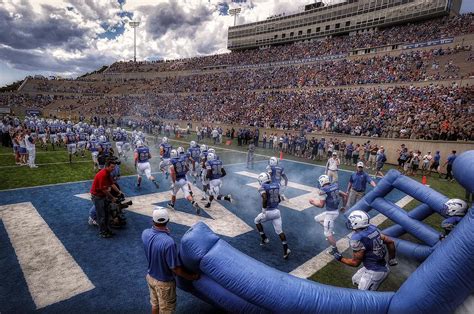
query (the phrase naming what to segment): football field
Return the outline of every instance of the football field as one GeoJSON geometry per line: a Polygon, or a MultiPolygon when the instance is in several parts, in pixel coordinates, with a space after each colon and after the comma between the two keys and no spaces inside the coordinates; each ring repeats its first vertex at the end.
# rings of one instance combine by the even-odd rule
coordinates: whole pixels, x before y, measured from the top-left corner
{"type": "MultiPolygon", "coordinates": [[[[94,173],[89,153],[85,158],[75,157],[70,165],[65,150],[45,152],[38,148],[37,169],[15,166],[10,150],[2,148],[0,156],[0,228],[0,269],[5,270],[0,273],[0,312],[30,312],[36,309],[46,312],[91,312],[115,311],[124,312],[148,312],[150,308],[148,290],[145,279],[147,264],[141,240],[141,231],[150,227],[152,210],[155,205],[166,206],[170,198],[170,183],[158,170],[159,158],[152,158],[151,166],[160,185],[159,190],[145,178],[140,189],[136,189],[131,158],[121,164],[123,176],[119,182],[125,194],[135,204],[126,210],[127,226],[116,231],[116,236],[110,239],[99,239],[97,228],[86,223],[91,203],[88,193],[94,173]]],[[[323,252],[329,247],[323,233],[323,227],[313,219],[324,210],[309,205],[308,200],[315,195],[317,178],[324,172],[324,166],[303,160],[281,160],[290,182],[285,195],[290,199],[280,204],[284,230],[292,252],[288,260],[284,260],[281,244],[271,224],[263,224],[271,243],[263,247],[258,244],[260,240],[253,221],[261,210],[261,199],[258,192],[257,175],[265,169],[269,157],[258,155],[253,169],[246,169],[246,154],[228,146],[216,149],[217,154],[223,161],[227,174],[223,179],[222,194],[231,194],[235,202],[215,201],[210,209],[203,209],[199,217],[188,202],[179,193],[175,210],[171,212],[170,231],[177,244],[190,226],[202,219],[212,230],[240,251],[269,266],[305,278],[312,276],[316,270],[322,269],[313,278],[333,285],[350,286],[350,275],[355,271],[331,262],[332,258],[323,252]]],[[[215,312],[215,309],[191,295],[178,290],[178,313],[215,312]]],[[[395,290],[416,265],[393,273],[380,290],[395,290]]],[[[335,232],[340,244],[347,246],[348,231],[341,216],[336,220],[335,232]]],[[[400,191],[394,191],[387,197],[394,202],[403,202],[403,207],[410,201],[400,191]]],[[[339,182],[344,191],[352,170],[342,169],[339,175],[339,182]]],[[[191,187],[197,199],[201,198],[201,186],[199,182],[191,187]]],[[[157,156],[157,151],[152,148],[152,155],[157,156]]]]}

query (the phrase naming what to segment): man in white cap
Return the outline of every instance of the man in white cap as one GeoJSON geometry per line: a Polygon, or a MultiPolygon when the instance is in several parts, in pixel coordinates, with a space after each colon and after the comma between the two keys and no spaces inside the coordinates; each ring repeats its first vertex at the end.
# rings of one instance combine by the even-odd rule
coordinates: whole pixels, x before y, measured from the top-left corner
{"type": "Polygon", "coordinates": [[[176,308],[176,287],[175,274],[188,280],[198,280],[200,276],[199,274],[190,273],[183,268],[178,258],[178,254],[177,247],[167,227],[169,220],[169,215],[166,209],[157,205],[153,211],[153,228],[145,229],[142,234],[142,239],[148,263],[148,270],[146,278],[150,293],[150,302],[152,306],[152,313],[173,313],[176,308]]]}
{"type": "Polygon", "coordinates": [[[348,188],[347,189],[347,193],[349,194],[348,201],[346,208],[349,209],[362,198],[365,194],[366,186],[368,182],[373,187],[377,186],[375,182],[370,176],[370,175],[364,172],[364,164],[361,160],[357,164],[357,171],[352,174],[349,180],[348,188]]]}

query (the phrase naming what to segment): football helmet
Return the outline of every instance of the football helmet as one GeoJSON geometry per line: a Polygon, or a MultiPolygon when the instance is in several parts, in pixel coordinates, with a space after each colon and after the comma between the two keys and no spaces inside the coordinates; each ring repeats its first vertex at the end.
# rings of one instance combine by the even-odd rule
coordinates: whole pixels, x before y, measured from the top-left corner
{"type": "Polygon", "coordinates": [[[207,160],[210,161],[215,160],[216,157],[214,153],[208,153],[207,156],[207,160]]]}
{"type": "Polygon", "coordinates": [[[449,199],[444,205],[444,209],[446,214],[450,216],[463,216],[467,213],[468,206],[466,202],[460,199],[449,199]]]}
{"type": "Polygon", "coordinates": [[[369,226],[370,217],[369,216],[366,212],[360,210],[356,210],[352,212],[351,212],[348,217],[348,221],[346,223],[347,228],[353,230],[361,229],[365,228],[369,226]]]}
{"type": "Polygon", "coordinates": [[[328,176],[326,175],[321,175],[318,179],[318,181],[321,187],[325,185],[330,183],[330,180],[328,176]]]}
{"type": "Polygon", "coordinates": [[[90,140],[96,140],[96,136],[93,134],[91,135],[90,136],[90,140]]]}
{"type": "Polygon", "coordinates": [[[201,151],[208,151],[208,146],[206,144],[202,144],[200,147],[201,151]]]}
{"type": "Polygon", "coordinates": [[[143,147],[144,146],[143,142],[139,140],[139,141],[136,142],[136,146],[139,147],[143,147]]]}
{"type": "Polygon", "coordinates": [[[277,166],[278,164],[278,159],[275,157],[271,157],[269,160],[269,165],[272,166],[277,166]]]}
{"type": "Polygon", "coordinates": [[[178,158],[178,151],[176,149],[172,149],[170,152],[170,158],[178,158]]]}
{"type": "Polygon", "coordinates": [[[102,136],[99,136],[99,141],[102,142],[106,142],[106,137],[104,135],[100,135],[102,136]]]}
{"type": "Polygon", "coordinates": [[[168,138],[167,137],[163,137],[162,139],[162,143],[168,143],[168,138]]]}
{"type": "Polygon", "coordinates": [[[185,152],[184,148],[182,147],[178,147],[177,150],[178,155],[184,154],[185,152]]]}
{"type": "Polygon", "coordinates": [[[197,145],[195,141],[191,141],[190,143],[190,147],[194,147],[193,148],[197,146],[195,145],[197,145]]]}
{"type": "Polygon", "coordinates": [[[260,185],[265,184],[263,183],[267,183],[271,181],[271,179],[270,175],[266,172],[263,172],[258,175],[258,181],[260,185]]]}

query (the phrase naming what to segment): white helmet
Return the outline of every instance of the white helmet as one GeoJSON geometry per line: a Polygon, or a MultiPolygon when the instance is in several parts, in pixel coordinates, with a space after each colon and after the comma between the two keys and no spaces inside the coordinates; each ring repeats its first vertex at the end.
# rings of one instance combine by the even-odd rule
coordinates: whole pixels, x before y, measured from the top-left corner
{"type": "Polygon", "coordinates": [[[197,145],[195,141],[191,141],[190,143],[190,147],[194,147],[193,148],[197,146],[195,145],[197,145]]]}
{"type": "Polygon", "coordinates": [[[460,199],[449,199],[444,205],[444,209],[446,214],[450,216],[463,216],[466,214],[468,206],[466,202],[460,199]]]}
{"type": "Polygon", "coordinates": [[[269,160],[269,164],[270,166],[274,166],[278,165],[278,159],[275,157],[271,157],[269,160]]]}
{"type": "Polygon", "coordinates": [[[325,185],[330,183],[330,180],[328,176],[326,175],[321,175],[318,179],[319,183],[321,187],[325,185]]]}
{"type": "Polygon", "coordinates": [[[163,207],[159,206],[155,206],[153,212],[152,216],[155,223],[162,223],[160,224],[167,223],[169,220],[169,215],[167,210],[163,207]]]}
{"type": "Polygon", "coordinates": [[[202,144],[200,147],[201,151],[208,151],[208,146],[206,144],[202,144]]]}
{"type": "Polygon", "coordinates": [[[138,134],[140,137],[143,136],[143,132],[141,131],[139,131],[138,134]]]}
{"type": "Polygon", "coordinates": [[[178,158],[178,151],[176,149],[172,149],[170,153],[170,157],[173,158],[178,158]]]}
{"type": "Polygon", "coordinates": [[[124,130],[122,127],[121,132],[125,133],[126,132],[125,129],[124,130]]]}
{"type": "Polygon", "coordinates": [[[93,134],[91,135],[90,136],[90,140],[96,140],[96,136],[93,134]]]}
{"type": "Polygon", "coordinates": [[[82,129],[81,127],[79,130],[80,133],[83,133],[84,131],[83,127],[82,129]]]}
{"type": "Polygon", "coordinates": [[[162,143],[168,143],[168,138],[167,137],[163,137],[162,139],[162,143]]]}
{"type": "Polygon", "coordinates": [[[105,136],[104,135],[100,135],[102,136],[99,136],[99,141],[102,142],[106,142],[107,140],[105,136]]]}
{"type": "Polygon", "coordinates": [[[116,130],[116,132],[120,132],[120,127],[117,127],[116,130]]]}
{"type": "Polygon", "coordinates": [[[215,154],[213,153],[208,153],[207,156],[207,160],[210,161],[215,160],[216,158],[215,154]]]}
{"type": "Polygon", "coordinates": [[[142,141],[138,140],[136,143],[136,146],[139,147],[143,147],[144,145],[142,141]]]}
{"type": "Polygon", "coordinates": [[[67,133],[70,133],[71,131],[70,127],[69,129],[68,127],[66,130],[67,133]]]}
{"type": "Polygon", "coordinates": [[[265,183],[267,183],[271,181],[270,175],[266,172],[263,172],[258,175],[258,181],[260,184],[261,185],[265,183]]]}
{"type": "Polygon", "coordinates": [[[184,148],[182,147],[178,147],[177,150],[178,155],[184,154],[185,152],[184,148]]]}
{"type": "Polygon", "coordinates": [[[354,230],[361,229],[365,228],[369,226],[369,221],[370,217],[369,216],[366,212],[359,210],[354,210],[349,214],[347,223],[347,227],[350,229],[354,230]]]}
{"type": "Polygon", "coordinates": [[[215,149],[213,148],[209,148],[208,151],[208,153],[212,153],[215,154],[215,149]]]}

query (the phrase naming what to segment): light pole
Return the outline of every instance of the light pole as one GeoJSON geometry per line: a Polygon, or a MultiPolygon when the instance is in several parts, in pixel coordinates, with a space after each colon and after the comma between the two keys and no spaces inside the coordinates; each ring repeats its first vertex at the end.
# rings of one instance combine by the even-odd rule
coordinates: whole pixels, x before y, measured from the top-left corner
{"type": "Polygon", "coordinates": [[[136,28],[139,26],[140,22],[132,21],[128,23],[130,24],[129,25],[134,29],[134,61],[136,64],[136,28]]]}
{"type": "Polygon", "coordinates": [[[240,6],[239,8],[230,9],[229,11],[229,15],[234,16],[234,27],[236,24],[236,19],[237,15],[239,15],[241,11],[241,10],[240,6]]]}

